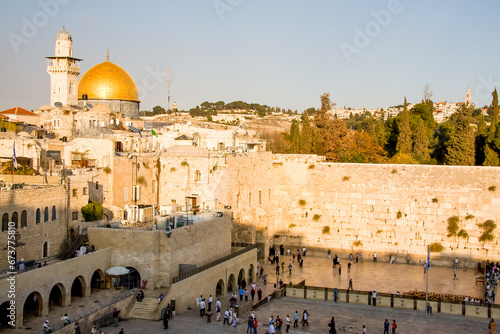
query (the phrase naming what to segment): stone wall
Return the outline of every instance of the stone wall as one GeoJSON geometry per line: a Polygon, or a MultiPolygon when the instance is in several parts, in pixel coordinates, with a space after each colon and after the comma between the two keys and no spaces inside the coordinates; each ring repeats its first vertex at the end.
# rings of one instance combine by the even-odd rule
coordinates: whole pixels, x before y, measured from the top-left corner
{"type": "Polygon", "coordinates": [[[490,167],[435,166],[415,165],[340,164],[306,161],[295,156],[275,155],[273,163],[273,177],[275,184],[275,196],[276,217],[273,229],[276,244],[283,243],[295,248],[300,245],[346,252],[364,251],[366,255],[374,251],[380,254],[422,256],[426,254],[428,244],[437,242],[444,246],[444,251],[439,256],[458,257],[471,259],[500,258],[500,251],[496,236],[493,242],[481,243],[478,239],[483,231],[477,226],[490,218],[496,222],[500,217],[500,190],[495,189],[500,183],[500,168],[490,167]],[[459,216],[459,229],[464,229],[468,234],[468,238],[447,237],[448,217],[459,216]]]}
{"type": "MultiPolygon", "coordinates": [[[[13,220],[13,214],[17,212],[18,220],[18,224],[16,240],[17,262],[23,257],[25,261],[38,260],[44,259],[43,252],[44,243],[47,243],[47,257],[58,255],[61,251],[61,246],[67,236],[67,222],[66,218],[67,210],[67,191],[64,186],[27,186],[23,189],[7,190],[0,191],[0,218],[7,217],[9,222],[13,220]],[[24,211],[26,211],[27,223],[26,227],[22,227],[21,220],[24,211]],[[37,225],[37,210],[39,210],[39,222],[37,225]],[[53,216],[53,207],[55,207],[55,219],[53,216]],[[47,222],[45,215],[45,208],[47,208],[47,222]]],[[[8,266],[7,262],[8,258],[7,253],[8,235],[8,231],[0,231],[0,270],[5,270],[8,266]]]]}
{"type": "Polygon", "coordinates": [[[179,272],[179,264],[189,264],[201,266],[231,253],[231,220],[228,216],[200,222],[195,224],[172,230],[170,238],[162,231],[149,231],[118,229],[88,228],[89,243],[97,249],[103,249],[109,247],[113,250],[112,262],[114,266],[132,267],[138,270],[142,280],[148,280],[147,287],[159,288],[168,287],[173,279],[179,272]]]}

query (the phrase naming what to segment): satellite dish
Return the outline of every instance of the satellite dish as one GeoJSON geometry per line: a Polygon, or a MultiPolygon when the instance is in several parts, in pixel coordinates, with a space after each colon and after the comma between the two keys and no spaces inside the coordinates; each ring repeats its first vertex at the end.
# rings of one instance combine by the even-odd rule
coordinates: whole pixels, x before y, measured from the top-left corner
{"type": "Polygon", "coordinates": [[[58,108],[62,108],[63,106],[64,105],[60,102],[56,102],[55,101],[54,106],[58,108]]]}

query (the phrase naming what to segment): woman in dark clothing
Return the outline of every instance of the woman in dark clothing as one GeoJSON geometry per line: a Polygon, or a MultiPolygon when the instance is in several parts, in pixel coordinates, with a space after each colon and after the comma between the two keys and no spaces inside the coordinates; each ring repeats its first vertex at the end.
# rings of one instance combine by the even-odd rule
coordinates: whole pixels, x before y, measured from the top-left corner
{"type": "Polygon", "coordinates": [[[329,332],[330,334],[334,334],[338,333],[336,331],[335,321],[333,316],[332,315],[331,321],[328,325],[330,328],[329,332]]]}

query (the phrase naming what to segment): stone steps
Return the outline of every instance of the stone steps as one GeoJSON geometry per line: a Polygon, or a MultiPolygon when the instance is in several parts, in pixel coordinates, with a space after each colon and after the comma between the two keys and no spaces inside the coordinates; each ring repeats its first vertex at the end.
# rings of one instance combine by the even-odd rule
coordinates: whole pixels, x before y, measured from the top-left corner
{"type": "Polygon", "coordinates": [[[155,298],[145,298],[140,302],[135,301],[134,305],[129,314],[129,318],[135,319],[156,320],[156,316],[158,305],[158,300],[155,298]]]}

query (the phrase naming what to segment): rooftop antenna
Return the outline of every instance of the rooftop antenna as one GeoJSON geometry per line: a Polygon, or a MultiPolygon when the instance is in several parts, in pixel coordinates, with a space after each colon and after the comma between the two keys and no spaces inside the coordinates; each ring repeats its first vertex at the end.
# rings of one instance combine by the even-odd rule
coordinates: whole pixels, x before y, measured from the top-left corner
{"type": "Polygon", "coordinates": [[[169,76],[168,77],[167,94],[167,112],[170,111],[170,101],[171,99],[170,88],[172,80],[171,79],[171,71],[169,67],[168,72],[169,76]]]}

